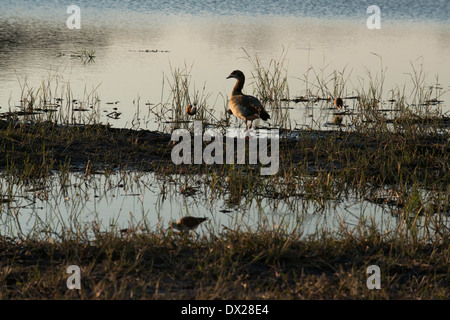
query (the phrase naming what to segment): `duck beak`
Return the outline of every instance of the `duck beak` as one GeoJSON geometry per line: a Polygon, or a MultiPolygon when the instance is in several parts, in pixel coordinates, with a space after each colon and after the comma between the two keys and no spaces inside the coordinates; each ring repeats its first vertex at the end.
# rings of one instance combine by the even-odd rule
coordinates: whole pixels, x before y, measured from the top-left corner
{"type": "Polygon", "coordinates": [[[232,78],[234,77],[230,74],[226,79],[232,78]]]}

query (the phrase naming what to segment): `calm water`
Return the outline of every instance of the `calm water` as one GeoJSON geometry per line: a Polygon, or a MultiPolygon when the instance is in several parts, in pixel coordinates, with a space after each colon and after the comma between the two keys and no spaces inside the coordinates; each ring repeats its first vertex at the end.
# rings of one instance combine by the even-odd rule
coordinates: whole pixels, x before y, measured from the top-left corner
{"type": "Polygon", "coordinates": [[[0,233],[5,235],[18,234],[33,234],[39,237],[52,237],[64,230],[89,230],[93,226],[98,226],[102,230],[133,228],[147,231],[166,230],[171,220],[177,220],[183,215],[205,216],[210,219],[198,232],[210,231],[214,233],[222,232],[225,228],[250,228],[254,230],[264,227],[285,232],[298,232],[306,237],[320,231],[336,232],[342,224],[350,230],[359,225],[376,226],[381,232],[393,232],[403,220],[392,214],[391,208],[366,201],[353,194],[330,201],[323,207],[314,200],[305,200],[301,198],[275,199],[260,198],[251,200],[243,199],[238,203],[231,203],[229,194],[218,194],[211,197],[212,191],[210,187],[203,185],[204,178],[172,176],[159,177],[153,173],[148,174],[132,172],[125,177],[120,173],[114,173],[107,178],[103,175],[92,175],[87,177],[79,173],[70,174],[65,181],[58,175],[51,176],[43,185],[12,185],[5,179],[0,179],[0,194],[11,196],[12,201],[3,203],[0,218],[0,233]],[[187,182],[198,192],[188,195],[180,194],[179,189],[187,182]]]}
{"type": "MultiPolygon", "coordinates": [[[[396,87],[412,88],[411,71],[423,68],[428,85],[439,83],[443,91],[450,89],[450,1],[376,1],[381,11],[381,30],[369,30],[365,24],[369,15],[365,12],[372,1],[347,1],[340,3],[328,0],[314,1],[274,0],[214,1],[163,0],[141,1],[77,1],[81,15],[81,30],[71,30],[66,27],[68,1],[0,1],[0,113],[20,105],[21,93],[36,89],[48,81],[55,96],[69,90],[75,100],[95,91],[100,100],[101,121],[119,127],[130,127],[137,111],[141,117],[140,127],[155,129],[157,124],[148,112],[149,104],[159,103],[168,96],[167,78],[171,73],[171,68],[192,66],[191,84],[209,94],[208,105],[215,112],[222,112],[234,81],[225,79],[232,70],[239,69],[249,76],[252,69],[243,49],[252,56],[258,55],[264,65],[286,53],[285,67],[287,71],[291,98],[305,94],[305,74],[314,79],[313,70],[326,76],[344,69],[349,76],[345,91],[348,96],[354,94],[355,88],[368,81],[367,72],[377,76],[381,69],[386,69],[385,92],[396,87]],[[86,64],[70,56],[72,51],[95,50],[95,62],[86,64]],[[109,102],[117,102],[114,106],[122,114],[118,120],[106,117],[113,107],[109,102]]],[[[59,213],[65,205],[68,211],[102,212],[115,208],[115,212],[152,212],[151,220],[155,226],[162,214],[167,219],[186,214],[186,200],[181,196],[173,205],[158,206],[159,191],[141,189],[129,202],[130,197],[108,195],[102,200],[93,200],[81,208],[75,208],[58,200],[52,205],[38,205],[36,210],[23,205],[23,209],[48,214],[55,210],[59,213]],[[145,201],[135,202],[146,194],[145,201]]],[[[300,124],[309,120],[301,106],[294,105],[291,116],[300,124]]],[[[204,215],[211,215],[212,209],[201,203],[195,210],[204,215]]],[[[449,110],[449,96],[444,93],[442,109],[449,110]]],[[[248,93],[254,93],[250,79],[243,90],[248,93]]],[[[365,210],[363,205],[356,209],[355,218],[365,210]]],[[[279,216],[292,214],[289,209],[283,209],[279,216]]],[[[266,212],[273,212],[274,208],[268,202],[266,212]]],[[[368,211],[380,211],[375,206],[368,211]]]]}
{"type": "MultiPolygon", "coordinates": [[[[67,3],[62,1],[2,1],[0,16],[0,111],[20,104],[21,85],[26,89],[39,88],[44,80],[51,79],[56,91],[63,92],[69,84],[74,99],[82,99],[85,93],[95,91],[101,100],[100,107],[105,111],[101,120],[120,127],[129,126],[140,102],[139,111],[145,115],[145,103],[157,103],[167,98],[167,82],[163,91],[163,79],[171,74],[171,68],[192,66],[191,85],[210,93],[209,106],[215,110],[222,110],[233,84],[232,80],[225,79],[232,70],[241,69],[249,78],[252,68],[242,48],[252,56],[258,55],[264,64],[268,65],[270,59],[278,59],[283,51],[287,53],[284,67],[287,71],[291,97],[304,95],[306,87],[303,79],[311,66],[315,72],[328,76],[335,71],[345,71],[349,78],[345,92],[349,97],[361,83],[368,83],[367,71],[375,75],[386,67],[385,93],[397,86],[411,88],[412,67],[425,70],[427,82],[432,85],[438,81],[445,91],[450,88],[450,1],[378,1],[381,12],[381,30],[369,30],[366,25],[368,1],[346,1],[342,4],[331,1],[163,1],[79,1],[82,29],[70,30],[66,27],[67,3]],[[78,59],[70,58],[70,52],[84,50],[95,50],[95,63],[84,64],[78,59]],[[106,102],[120,101],[116,106],[122,114],[120,119],[111,119],[104,116],[112,109],[106,102]],[[142,52],[146,50],[157,50],[169,52],[142,52]],[[58,52],[66,55],[57,57],[58,52]]],[[[156,128],[149,117],[141,123],[141,127],[156,128]]],[[[246,92],[253,93],[252,81],[247,81],[246,92]]],[[[308,80],[312,81],[315,75],[310,70],[308,80]]],[[[448,108],[448,95],[443,95],[447,103],[443,108],[448,108]]]]}

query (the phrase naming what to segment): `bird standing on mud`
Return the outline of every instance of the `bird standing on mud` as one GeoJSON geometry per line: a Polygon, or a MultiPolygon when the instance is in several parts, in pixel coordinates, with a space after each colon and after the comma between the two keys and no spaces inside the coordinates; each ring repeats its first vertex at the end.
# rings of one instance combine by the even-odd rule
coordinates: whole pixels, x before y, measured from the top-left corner
{"type": "Polygon", "coordinates": [[[182,218],[176,223],[172,220],[169,225],[170,228],[174,228],[182,232],[187,231],[195,230],[199,225],[208,219],[207,217],[198,217],[186,216],[182,218]]]}
{"type": "Polygon", "coordinates": [[[192,105],[188,105],[186,108],[186,113],[191,116],[195,115],[197,111],[197,107],[195,103],[192,105]]]}
{"type": "Polygon", "coordinates": [[[226,79],[233,78],[237,80],[235,85],[231,93],[231,97],[229,102],[230,110],[235,116],[244,120],[246,124],[246,129],[252,128],[252,124],[254,119],[260,118],[265,121],[269,119],[270,115],[266,112],[261,103],[258,99],[252,96],[243,94],[242,91],[245,81],[245,77],[243,73],[239,70],[234,70],[226,79]],[[250,126],[247,125],[247,121],[250,121],[250,126]]]}

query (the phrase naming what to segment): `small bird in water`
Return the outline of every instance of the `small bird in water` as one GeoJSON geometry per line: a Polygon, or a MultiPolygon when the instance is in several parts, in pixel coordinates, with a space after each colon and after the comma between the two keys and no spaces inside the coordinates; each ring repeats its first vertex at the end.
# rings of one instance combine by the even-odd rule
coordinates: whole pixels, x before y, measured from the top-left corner
{"type": "Polygon", "coordinates": [[[197,111],[197,107],[195,103],[192,105],[188,105],[186,108],[186,113],[191,116],[195,115],[197,111]]]}
{"type": "Polygon", "coordinates": [[[343,105],[343,101],[342,99],[338,97],[339,98],[335,98],[334,100],[334,104],[337,109],[342,110],[343,105]]]}
{"type": "Polygon", "coordinates": [[[229,102],[230,110],[235,116],[244,120],[246,124],[246,128],[252,128],[252,124],[255,119],[260,118],[265,121],[269,119],[270,115],[266,112],[261,103],[258,99],[252,96],[243,94],[242,91],[245,81],[245,77],[243,73],[239,70],[234,70],[226,79],[233,78],[237,80],[235,85],[231,93],[231,97],[229,102]],[[250,126],[247,125],[247,121],[250,121],[250,126]]]}
{"type": "Polygon", "coordinates": [[[186,216],[182,218],[176,223],[173,221],[170,222],[169,225],[170,228],[174,228],[182,232],[187,231],[195,230],[199,225],[208,219],[207,217],[198,217],[186,216]]]}

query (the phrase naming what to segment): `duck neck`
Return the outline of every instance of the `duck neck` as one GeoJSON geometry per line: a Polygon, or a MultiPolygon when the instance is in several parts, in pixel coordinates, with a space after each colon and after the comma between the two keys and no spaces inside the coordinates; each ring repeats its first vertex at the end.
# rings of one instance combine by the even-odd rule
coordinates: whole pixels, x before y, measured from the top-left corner
{"type": "Polygon", "coordinates": [[[237,79],[236,83],[234,87],[231,95],[242,95],[242,90],[244,85],[245,79],[246,78],[240,78],[242,79],[237,79]]]}

